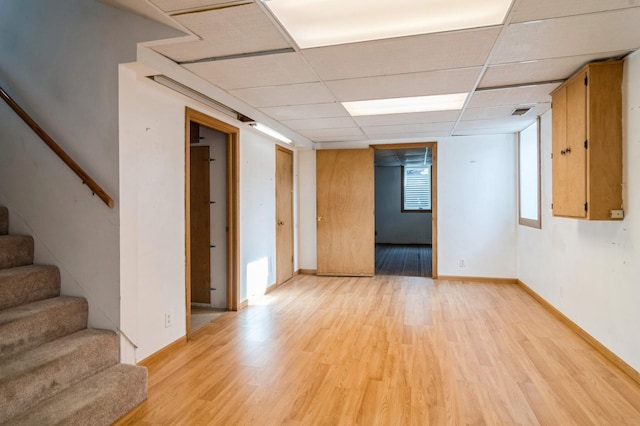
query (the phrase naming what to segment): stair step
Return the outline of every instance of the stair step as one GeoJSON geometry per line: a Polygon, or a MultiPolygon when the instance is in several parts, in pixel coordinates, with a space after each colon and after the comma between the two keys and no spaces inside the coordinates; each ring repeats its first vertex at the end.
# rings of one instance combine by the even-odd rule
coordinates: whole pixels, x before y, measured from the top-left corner
{"type": "Polygon", "coordinates": [[[6,207],[0,206],[0,235],[7,235],[8,233],[9,219],[8,214],[8,210],[6,207]]]}
{"type": "Polygon", "coordinates": [[[60,292],[60,274],[58,268],[54,266],[42,265],[28,265],[28,266],[0,269],[0,310],[6,309],[21,305],[59,296],[60,292]]]}
{"type": "Polygon", "coordinates": [[[94,426],[109,425],[146,399],[147,393],[147,368],[130,365],[117,364],[72,386],[35,406],[25,414],[11,419],[3,425],[13,426],[26,425],[90,425],[94,426]]]}
{"type": "Polygon", "coordinates": [[[16,355],[8,359],[0,365],[0,424],[36,405],[46,399],[93,374],[118,363],[118,341],[115,333],[107,330],[86,329],[16,355]]]}
{"type": "Polygon", "coordinates": [[[0,235],[0,269],[28,265],[33,264],[34,246],[33,238],[31,236],[17,235],[0,235]]]}
{"type": "Polygon", "coordinates": [[[87,325],[88,310],[87,301],[83,298],[60,296],[0,311],[0,362],[17,353],[84,329],[87,325]]]}

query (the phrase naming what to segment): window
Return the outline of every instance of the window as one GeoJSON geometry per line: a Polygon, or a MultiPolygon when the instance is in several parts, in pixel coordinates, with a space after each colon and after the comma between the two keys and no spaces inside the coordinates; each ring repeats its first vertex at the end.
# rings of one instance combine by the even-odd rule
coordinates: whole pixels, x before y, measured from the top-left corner
{"type": "Polygon", "coordinates": [[[540,195],[540,140],[539,117],[537,122],[522,131],[518,135],[518,192],[519,224],[521,225],[541,229],[540,195]]]}
{"type": "Polygon", "coordinates": [[[431,212],[431,166],[417,168],[413,167],[402,167],[403,176],[402,193],[402,212],[431,212]]]}

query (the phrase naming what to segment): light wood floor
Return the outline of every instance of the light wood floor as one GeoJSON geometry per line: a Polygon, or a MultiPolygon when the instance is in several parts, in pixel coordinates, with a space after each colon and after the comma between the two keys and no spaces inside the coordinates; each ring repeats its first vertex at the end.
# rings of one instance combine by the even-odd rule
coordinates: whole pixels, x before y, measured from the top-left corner
{"type": "Polygon", "coordinates": [[[196,333],[193,341],[149,366],[149,399],[122,419],[119,424],[152,425],[282,425],[445,425],[482,424],[609,425],[640,424],[640,386],[622,373],[566,327],[516,285],[447,282],[415,277],[331,278],[299,276],[267,296],[260,304],[219,318],[196,333]]]}

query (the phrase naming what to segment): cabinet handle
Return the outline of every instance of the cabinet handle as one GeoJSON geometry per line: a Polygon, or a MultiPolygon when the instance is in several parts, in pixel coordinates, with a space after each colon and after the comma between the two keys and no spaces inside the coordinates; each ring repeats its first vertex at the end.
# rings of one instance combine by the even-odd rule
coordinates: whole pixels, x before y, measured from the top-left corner
{"type": "Polygon", "coordinates": [[[566,151],[565,150],[561,150],[560,153],[561,155],[565,155],[566,153],[566,151]]]}
{"type": "Polygon", "coordinates": [[[567,154],[571,153],[571,149],[570,148],[566,148],[566,154],[567,154]]]}

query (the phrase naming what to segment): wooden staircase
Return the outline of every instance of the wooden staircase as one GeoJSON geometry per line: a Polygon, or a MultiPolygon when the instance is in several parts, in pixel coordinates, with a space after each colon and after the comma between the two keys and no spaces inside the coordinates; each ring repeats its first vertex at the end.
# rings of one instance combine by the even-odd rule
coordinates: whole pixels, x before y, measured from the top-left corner
{"type": "Polygon", "coordinates": [[[53,424],[86,425],[109,425],[144,400],[147,395],[147,370],[142,367],[120,364],[118,338],[114,331],[87,329],[88,305],[84,298],[60,296],[60,275],[57,266],[33,265],[34,244],[31,236],[8,235],[9,214],[6,208],[0,206],[0,425],[49,425],[53,424]]]}

